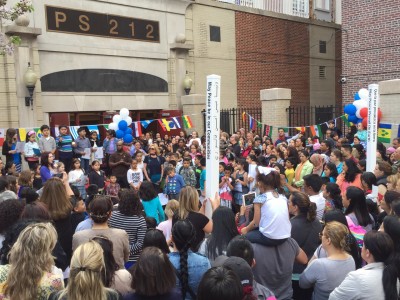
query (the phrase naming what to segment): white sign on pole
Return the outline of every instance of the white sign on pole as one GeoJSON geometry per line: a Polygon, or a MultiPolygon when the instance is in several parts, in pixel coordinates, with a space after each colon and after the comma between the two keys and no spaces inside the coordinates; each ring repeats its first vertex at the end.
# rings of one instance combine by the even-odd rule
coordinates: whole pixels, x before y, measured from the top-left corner
{"type": "MultiPolygon", "coordinates": [[[[219,155],[220,133],[220,88],[221,76],[217,75],[209,75],[207,78],[206,95],[207,93],[206,102],[206,120],[205,124],[206,142],[206,198],[215,198],[215,193],[219,191],[219,155]]],[[[211,218],[212,212],[211,205],[206,205],[206,216],[211,218]]]]}
{"type": "Polygon", "coordinates": [[[368,87],[369,94],[368,107],[368,112],[367,135],[367,157],[366,172],[373,172],[376,164],[376,155],[378,135],[378,117],[379,95],[379,84],[370,84],[368,87]]]}

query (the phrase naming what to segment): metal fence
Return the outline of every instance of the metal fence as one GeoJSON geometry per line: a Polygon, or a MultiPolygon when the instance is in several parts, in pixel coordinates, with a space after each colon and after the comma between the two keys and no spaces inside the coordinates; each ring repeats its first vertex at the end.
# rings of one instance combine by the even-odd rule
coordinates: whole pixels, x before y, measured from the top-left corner
{"type": "MultiPolygon", "coordinates": [[[[288,116],[288,125],[289,127],[317,125],[318,124],[323,124],[340,116],[343,115],[343,108],[340,106],[334,106],[291,106],[286,109],[288,116]]],[[[347,126],[345,122],[341,119],[336,119],[336,125],[343,133],[347,132],[347,126]]],[[[322,131],[325,132],[327,127],[325,126],[321,126],[322,131]]],[[[289,133],[294,134],[296,130],[291,129],[289,133]]]]}
{"type": "MultiPolygon", "coordinates": [[[[262,117],[262,113],[261,108],[232,108],[228,109],[220,109],[220,129],[225,132],[232,134],[236,132],[241,128],[245,128],[246,132],[250,130],[249,115],[259,122],[261,122],[262,117]],[[245,117],[243,119],[243,113],[245,113],[245,117]]],[[[256,126],[254,132],[259,135],[262,135],[263,128],[256,126]]],[[[205,127],[205,110],[203,110],[203,115],[204,129],[205,127]]]]}

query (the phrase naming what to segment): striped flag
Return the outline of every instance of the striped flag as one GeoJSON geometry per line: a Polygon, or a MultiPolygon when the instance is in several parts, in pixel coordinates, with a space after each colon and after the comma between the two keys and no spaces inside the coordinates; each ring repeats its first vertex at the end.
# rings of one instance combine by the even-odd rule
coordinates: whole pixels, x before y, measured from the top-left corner
{"type": "Polygon", "coordinates": [[[165,127],[167,131],[170,131],[171,129],[169,125],[169,122],[165,119],[161,119],[161,120],[165,127]]]}
{"type": "Polygon", "coordinates": [[[386,124],[380,123],[378,129],[378,141],[384,143],[390,143],[391,141],[392,129],[392,125],[390,124],[386,124]]]}
{"type": "Polygon", "coordinates": [[[272,135],[273,126],[268,125],[264,125],[264,135],[267,136],[271,137],[272,135]]]}
{"type": "Polygon", "coordinates": [[[190,116],[186,115],[184,115],[183,117],[182,115],[182,119],[184,126],[184,127],[188,129],[193,127],[193,124],[191,119],[190,116]]]}
{"type": "Polygon", "coordinates": [[[5,139],[5,133],[6,129],[2,128],[0,130],[0,147],[2,147],[4,143],[5,139]]]}
{"type": "Polygon", "coordinates": [[[249,126],[251,130],[255,130],[256,128],[256,121],[253,117],[249,116],[249,126]]]}
{"type": "Polygon", "coordinates": [[[180,129],[181,127],[181,126],[177,117],[173,117],[172,119],[173,123],[174,121],[175,127],[176,128],[180,129]]]}
{"type": "Polygon", "coordinates": [[[242,114],[242,119],[244,123],[246,119],[246,114],[244,111],[242,114]]]}
{"type": "Polygon", "coordinates": [[[78,138],[79,135],[78,132],[77,132],[80,127],[81,126],[69,126],[69,130],[71,135],[74,140],[78,138]]]}
{"type": "Polygon", "coordinates": [[[313,125],[311,126],[310,127],[311,133],[313,137],[315,136],[322,137],[322,133],[321,126],[319,125],[313,125]]]}
{"type": "Polygon", "coordinates": [[[145,130],[150,124],[151,122],[152,124],[153,120],[143,120],[145,121],[141,121],[141,125],[142,125],[145,130]]]}
{"type": "Polygon", "coordinates": [[[132,133],[134,137],[140,137],[142,134],[141,126],[141,122],[139,121],[135,122],[132,122],[132,133]]]}
{"type": "Polygon", "coordinates": [[[167,131],[167,130],[164,124],[161,120],[162,119],[159,119],[157,120],[160,126],[163,130],[163,131],[167,131]]]}

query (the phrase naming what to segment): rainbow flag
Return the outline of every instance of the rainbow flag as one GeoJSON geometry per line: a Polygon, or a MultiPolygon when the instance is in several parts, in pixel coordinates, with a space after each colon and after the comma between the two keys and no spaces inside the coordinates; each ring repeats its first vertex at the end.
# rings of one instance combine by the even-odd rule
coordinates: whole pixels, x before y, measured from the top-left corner
{"type": "Polygon", "coordinates": [[[193,124],[191,119],[190,116],[186,115],[184,115],[183,117],[182,115],[182,119],[184,126],[184,127],[188,129],[193,127],[193,124]]]}

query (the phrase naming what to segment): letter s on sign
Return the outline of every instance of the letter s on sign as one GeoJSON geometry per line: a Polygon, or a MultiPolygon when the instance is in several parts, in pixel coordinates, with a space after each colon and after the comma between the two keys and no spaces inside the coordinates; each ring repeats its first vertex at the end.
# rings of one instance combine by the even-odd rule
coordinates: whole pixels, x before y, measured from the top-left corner
{"type": "Polygon", "coordinates": [[[79,25],[79,27],[81,30],[86,32],[90,30],[90,24],[88,23],[90,20],[88,16],[86,15],[80,15],[79,18],[79,20],[82,25],[79,25]]]}

